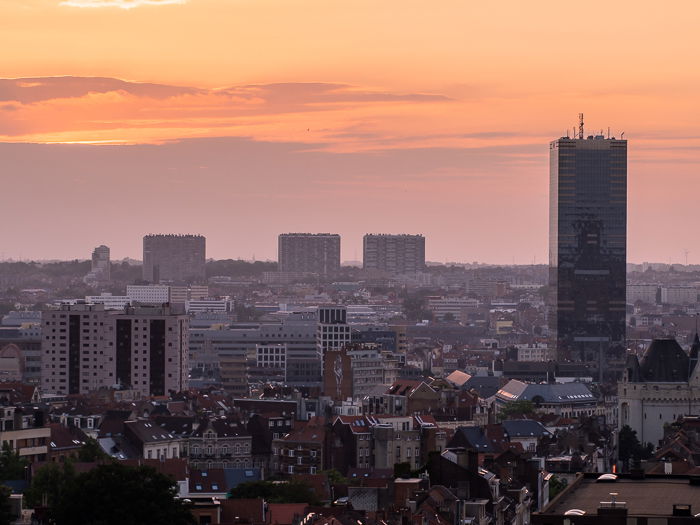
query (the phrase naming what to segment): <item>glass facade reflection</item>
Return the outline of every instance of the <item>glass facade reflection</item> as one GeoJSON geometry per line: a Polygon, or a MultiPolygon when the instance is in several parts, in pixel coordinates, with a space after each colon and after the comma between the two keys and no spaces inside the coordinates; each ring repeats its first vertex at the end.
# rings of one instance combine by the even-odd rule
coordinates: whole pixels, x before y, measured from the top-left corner
{"type": "Polygon", "coordinates": [[[599,379],[613,378],[615,374],[610,365],[616,354],[624,350],[625,332],[626,282],[627,154],[627,140],[605,139],[601,135],[580,139],[562,138],[550,143],[550,297],[549,324],[559,361],[587,361],[599,379]]]}

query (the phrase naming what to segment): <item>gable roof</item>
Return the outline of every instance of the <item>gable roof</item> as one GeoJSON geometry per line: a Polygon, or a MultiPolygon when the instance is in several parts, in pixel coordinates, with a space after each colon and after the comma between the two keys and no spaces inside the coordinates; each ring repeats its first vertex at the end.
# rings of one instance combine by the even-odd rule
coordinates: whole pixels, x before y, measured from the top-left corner
{"type": "Polygon", "coordinates": [[[462,387],[465,383],[471,379],[471,375],[459,370],[455,370],[450,374],[446,377],[447,381],[448,381],[458,387],[462,387]]]}
{"type": "Polygon", "coordinates": [[[227,437],[251,437],[245,426],[236,421],[231,420],[224,417],[219,418],[207,419],[202,422],[192,434],[193,437],[203,437],[205,432],[210,429],[214,431],[218,438],[227,437]]]}
{"type": "Polygon", "coordinates": [[[502,425],[506,432],[509,438],[518,437],[536,437],[538,438],[551,436],[551,433],[538,421],[527,419],[516,419],[514,420],[507,420],[502,422],[502,425]]]}
{"type": "Polygon", "coordinates": [[[687,382],[689,377],[689,368],[690,360],[688,356],[675,339],[654,339],[641,358],[639,373],[642,382],[687,382]]]}

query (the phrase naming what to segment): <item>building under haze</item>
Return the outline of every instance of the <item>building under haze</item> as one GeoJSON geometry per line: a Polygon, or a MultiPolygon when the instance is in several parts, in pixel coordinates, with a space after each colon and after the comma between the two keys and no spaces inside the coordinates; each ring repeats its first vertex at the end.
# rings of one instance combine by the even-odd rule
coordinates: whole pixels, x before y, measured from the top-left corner
{"type": "Polygon", "coordinates": [[[148,235],[143,237],[143,279],[151,283],[168,282],[200,282],[205,280],[205,265],[206,243],[205,237],[200,235],[171,235],[148,235]]]}
{"type": "Polygon", "coordinates": [[[425,238],[421,235],[410,235],[366,234],[363,239],[363,269],[368,270],[379,270],[397,274],[422,271],[425,267],[425,238]]]}
{"type": "Polygon", "coordinates": [[[340,235],[327,233],[314,234],[306,233],[279,234],[278,243],[278,272],[311,273],[326,276],[336,274],[340,268],[340,235]]]}
{"type": "Polygon", "coordinates": [[[106,310],[102,304],[63,305],[57,310],[42,311],[41,346],[41,387],[43,392],[57,394],[85,394],[103,388],[117,387],[138,392],[143,396],[161,396],[173,391],[178,392],[186,389],[189,369],[188,358],[188,316],[172,314],[168,307],[128,307],[122,310],[106,310]]]}
{"type": "Polygon", "coordinates": [[[87,284],[110,282],[110,272],[111,268],[110,255],[110,248],[104,245],[100,245],[93,250],[91,260],[91,270],[84,279],[87,284]]]}
{"type": "Polygon", "coordinates": [[[549,327],[560,360],[575,360],[590,363],[598,373],[599,378],[603,377],[603,371],[613,373],[614,363],[620,352],[624,353],[626,292],[627,145],[627,141],[598,135],[583,136],[582,121],[578,138],[563,137],[550,143],[550,295],[549,327]]]}

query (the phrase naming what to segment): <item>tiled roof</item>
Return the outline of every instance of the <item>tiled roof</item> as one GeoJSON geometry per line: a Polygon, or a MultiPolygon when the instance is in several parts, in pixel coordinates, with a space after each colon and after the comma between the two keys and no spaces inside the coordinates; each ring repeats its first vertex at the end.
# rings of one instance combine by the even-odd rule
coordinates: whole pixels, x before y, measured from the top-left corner
{"type": "Polygon", "coordinates": [[[169,441],[177,438],[177,436],[173,435],[150,420],[138,420],[134,421],[128,421],[124,423],[126,428],[128,428],[141,442],[146,443],[169,441]]]}
{"type": "Polygon", "coordinates": [[[305,503],[294,503],[290,504],[276,503],[270,503],[268,506],[269,517],[268,515],[268,523],[271,525],[290,525],[294,523],[295,517],[299,517],[303,516],[308,505],[305,503]]]}
{"type": "Polygon", "coordinates": [[[263,499],[222,499],[220,502],[222,515],[221,520],[222,524],[246,523],[250,523],[254,525],[259,525],[264,523],[264,506],[265,504],[263,499]]]}
{"type": "Polygon", "coordinates": [[[538,421],[527,419],[518,419],[516,420],[507,420],[502,422],[503,427],[510,438],[517,437],[546,437],[552,434],[538,421]]]}
{"type": "Polygon", "coordinates": [[[226,437],[249,437],[250,435],[246,428],[239,422],[222,417],[212,419],[204,420],[192,434],[195,437],[203,437],[204,433],[209,429],[213,430],[219,438],[226,437]]]}

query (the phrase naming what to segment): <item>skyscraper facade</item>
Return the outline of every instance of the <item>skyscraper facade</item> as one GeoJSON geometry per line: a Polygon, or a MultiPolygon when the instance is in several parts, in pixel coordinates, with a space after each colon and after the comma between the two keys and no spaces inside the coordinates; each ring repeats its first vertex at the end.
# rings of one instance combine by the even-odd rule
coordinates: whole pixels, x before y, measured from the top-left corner
{"type": "Polygon", "coordinates": [[[626,292],[627,145],[627,141],[596,135],[583,138],[583,125],[577,138],[563,137],[550,143],[550,298],[549,323],[552,340],[556,347],[559,360],[574,360],[589,363],[592,371],[600,379],[611,378],[615,374],[613,362],[621,351],[624,355],[626,292]]]}
{"type": "Polygon", "coordinates": [[[205,281],[206,243],[205,237],[198,235],[171,235],[148,235],[143,237],[143,280],[156,284],[163,282],[184,282],[191,283],[205,281]]]}
{"type": "Polygon", "coordinates": [[[366,234],[363,239],[363,269],[378,270],[396,274],[421,271],[425,268],[425,238],[421,235],[408,235],[366,234]]]}
{"type": "Polygon", "coordinates": [[[333,275],[340,270],[340,235],[327,233],[314,234],[306,233],[279,234],[278,241],[278,268],[280,272],[314,273],[323,276],[333,275]]]}

